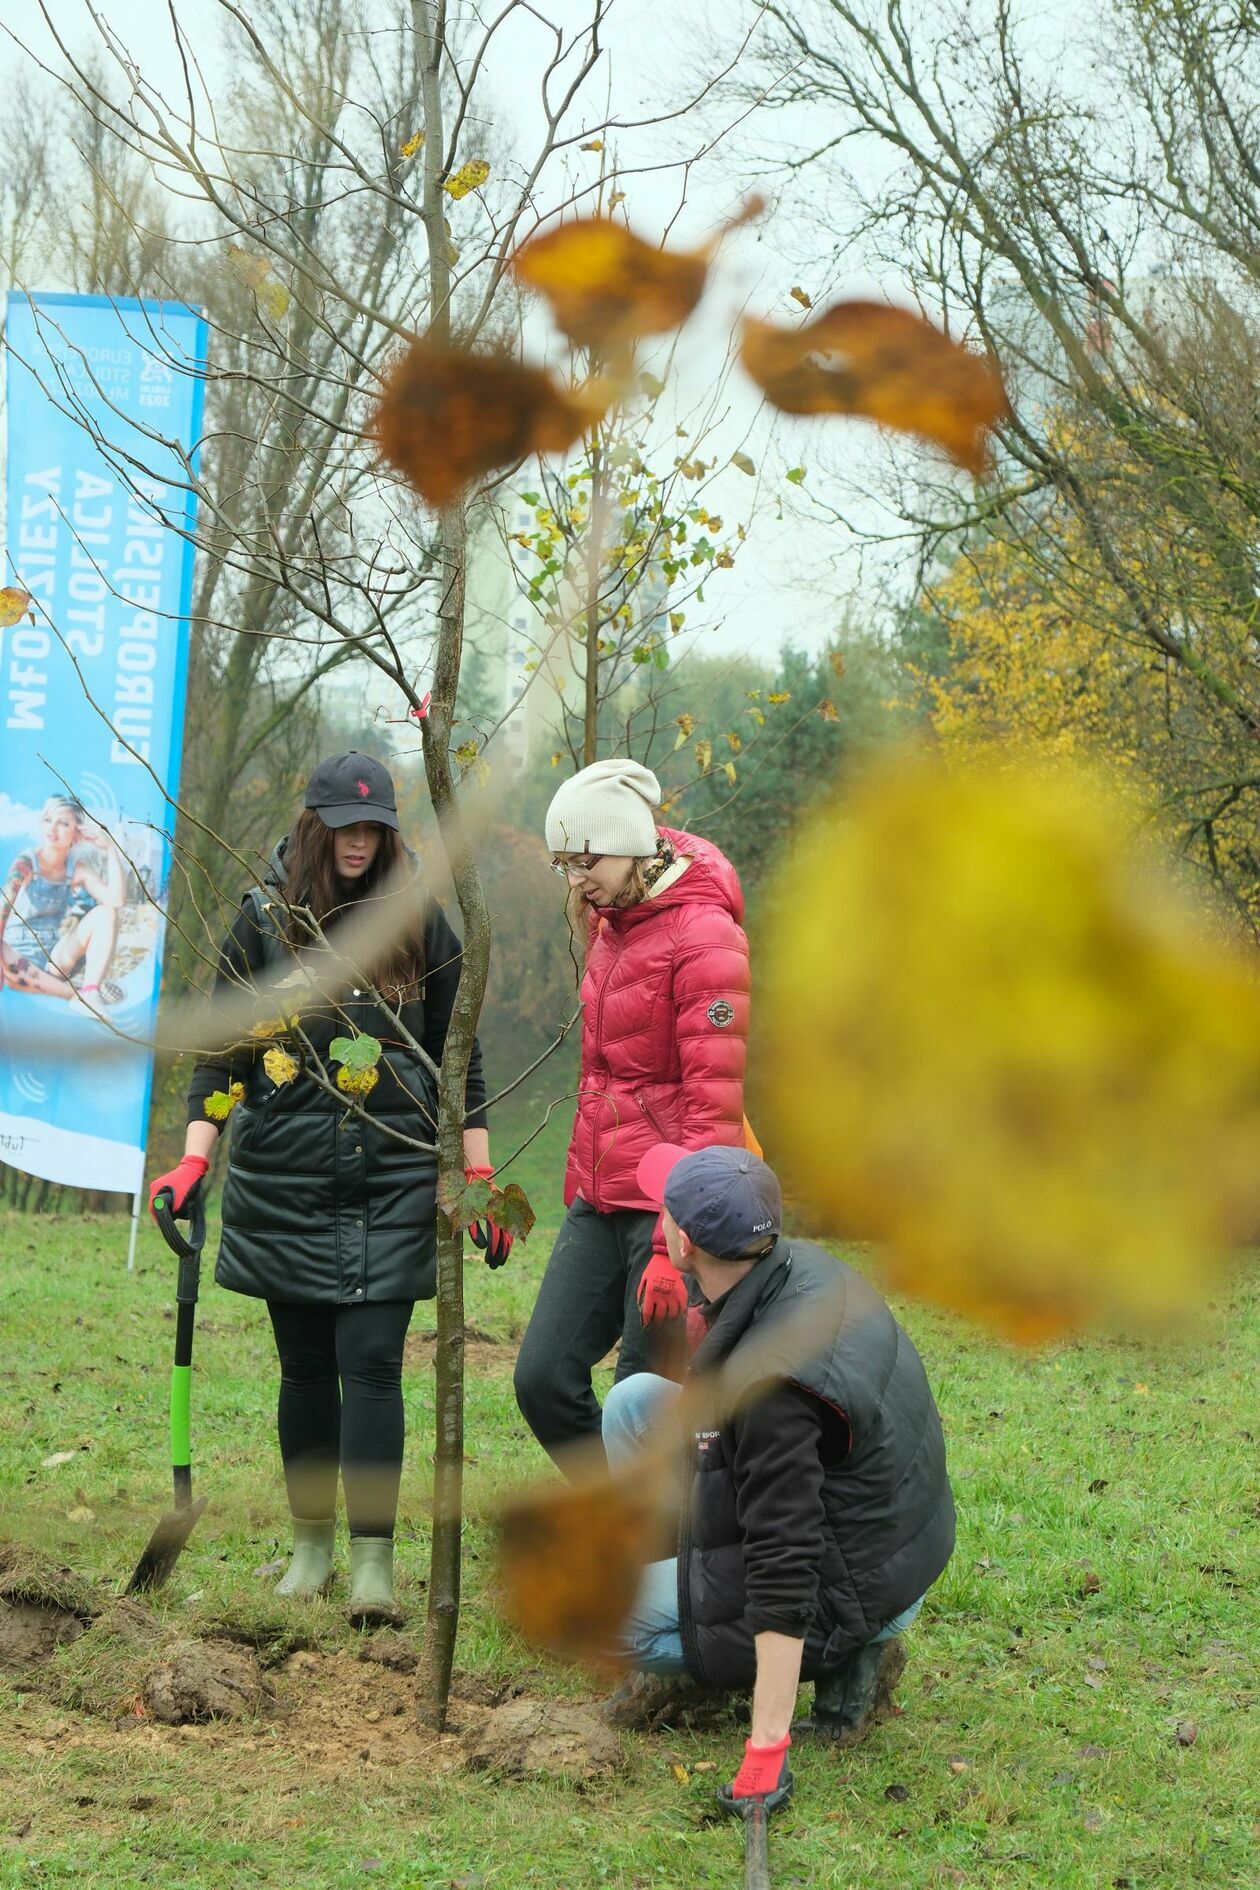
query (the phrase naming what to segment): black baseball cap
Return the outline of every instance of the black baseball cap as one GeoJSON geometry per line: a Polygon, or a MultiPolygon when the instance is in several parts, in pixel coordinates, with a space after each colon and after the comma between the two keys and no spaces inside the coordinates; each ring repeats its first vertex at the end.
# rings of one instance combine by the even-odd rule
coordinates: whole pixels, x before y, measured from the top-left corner
{"type": "Polygon", "coordinates": [[[717,1259],[734,1260],[748,1257],[781,1233],[782,1199],[779,1181],[767,1164],[744,1147],[712,1146],[690,1152],[672,1144],[658,1144],[643,1157],[637,1169],[637,1182],[647,1197],[665,1209],[701,1250],[717,1259]]]}
{"type": "Polygon", "coordinates": [[[304,798],[305,807],[317,812],[326,826],[335,829],[361,822],[375,822],[399,831],[394,784],[388,771],[380,761],[360,751],[351,751],[322,760],[310,775],[304,798]]]}

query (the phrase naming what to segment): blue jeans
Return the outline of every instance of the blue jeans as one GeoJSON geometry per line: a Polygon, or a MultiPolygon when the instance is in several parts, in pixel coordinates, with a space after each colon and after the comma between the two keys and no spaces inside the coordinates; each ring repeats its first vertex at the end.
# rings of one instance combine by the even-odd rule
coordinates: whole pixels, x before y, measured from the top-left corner
{"type": "MultiPolygon", "coordinates": [[[[677,1557],[647,1564],[634,1604],[622,1627],[618,1651],[628,1656],[633,1667],[647,1673],[670,1674],[686,1671],[679,1616],[677,1557]]],[[[602,1411],[602,1436],[609,1464],[614,1471],[631,1463],[680,1396],[681,1387],[673,1381],[641,1371],[619,1381],[611,1388],[602,1411]]],[[[870,1645],[891,1640],[906,1630],[920,1612],[924,1597],[918,1598],[873,1636],[870,1645]]]]}

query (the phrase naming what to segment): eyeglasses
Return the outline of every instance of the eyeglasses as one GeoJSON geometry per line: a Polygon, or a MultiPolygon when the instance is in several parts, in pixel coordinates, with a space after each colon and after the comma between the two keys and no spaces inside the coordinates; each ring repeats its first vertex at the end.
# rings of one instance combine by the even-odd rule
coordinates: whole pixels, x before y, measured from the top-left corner
{"type": "Polygon", "coordinates": [[[572,880],[585,877],[606,856],[600,855],[592,855],[583,859],[571,860],[552,859],[550,863],[552,871],[559,876],[572,880]]]}

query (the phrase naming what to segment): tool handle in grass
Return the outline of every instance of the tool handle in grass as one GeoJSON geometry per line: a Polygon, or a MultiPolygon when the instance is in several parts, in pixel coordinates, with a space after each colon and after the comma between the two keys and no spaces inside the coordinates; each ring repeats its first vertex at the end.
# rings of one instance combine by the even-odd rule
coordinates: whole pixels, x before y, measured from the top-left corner
{"type": "Polygon", "coordinates": [[[742,1801],[747,1808],[740,1808],[745,1827],[745,1890],[771,1890],[769,1875],[767,1809],[764,1800],[759,1798],[742,1801]]]}
{"type": "MultiPolygon", "coordinates": [[[[173,1192],[164,1188],[154,1196],[151,1206],[153,1217],[170,1249],[182,1262],[188,1258],[198,1259],[206,1237],[206,1214],[199,1183],[191,1190],[179,1212],[179,1218],[188,1218],[189,1230],[187,1237],[180,1231],[175,1213],[173,1192]]],[[[186,1296],[182,1289],[177,1296],[182,1299],[186,1296]]]]}

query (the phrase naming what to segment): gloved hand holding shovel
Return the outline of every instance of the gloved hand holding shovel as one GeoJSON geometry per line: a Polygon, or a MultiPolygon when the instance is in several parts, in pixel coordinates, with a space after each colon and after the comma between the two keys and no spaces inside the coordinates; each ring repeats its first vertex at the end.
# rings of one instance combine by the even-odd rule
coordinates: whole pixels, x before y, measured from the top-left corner
{"type": "Polygon", "coordinates": [[[743,1819],[745,1826],[745,1890],[769,1890],[767,1821],[770,1814],[789,1801],[794,1783],[787,1756],[791,1742],[789,1734],[780,1740],[763,1746],[755,1746],[751,1738],[746,1742],[744,1759],[734,1780],[719,1789],[718,1798],[721,1810],[743,1819]]]}

